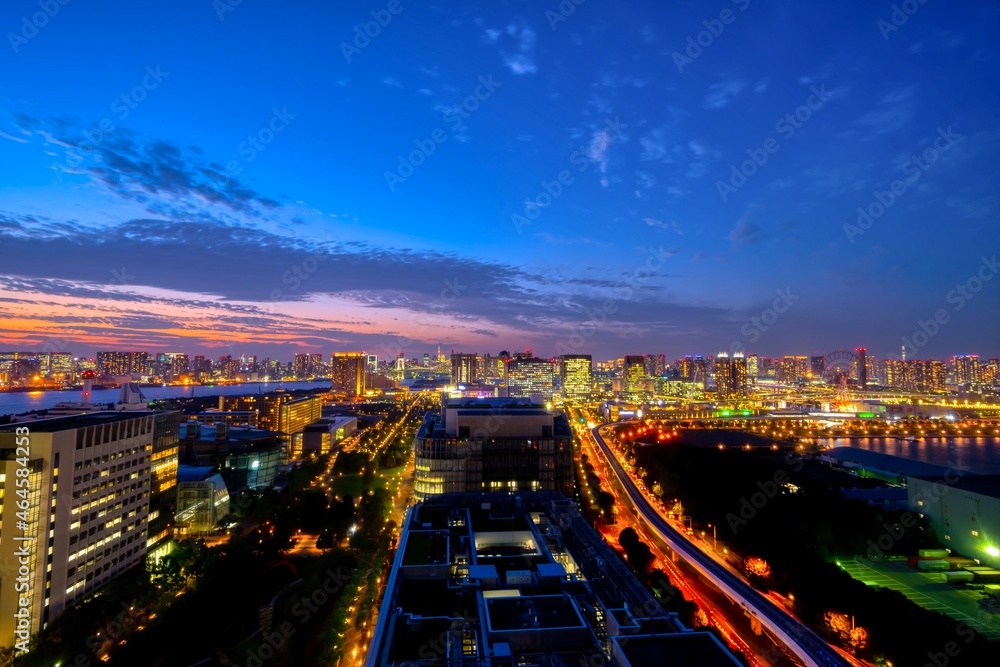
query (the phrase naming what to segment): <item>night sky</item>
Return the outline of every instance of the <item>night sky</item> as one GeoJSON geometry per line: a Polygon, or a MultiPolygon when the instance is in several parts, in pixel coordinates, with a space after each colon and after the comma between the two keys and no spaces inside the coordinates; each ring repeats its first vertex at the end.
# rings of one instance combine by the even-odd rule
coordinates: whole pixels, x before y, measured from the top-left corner
{"type": "Polygon", "coordinates": [[[659,351],[674,356],[734,349],[761,354],[816,354],[864,345],[881,358],[922,328],[935,331],[912,356],[997,355],[1000,235],[999,5],[991,2],[906,2],[834,1],[562,2],[280,2],[256,0],[42,2],[9,0],[0,12],[0,330],[0,349],[63,348],[81,354],[106,349],[273,355],[353,349],[415,355],[442,349],[486,353],[530,347],[543,356],[579,351],[600,358],[659,351]]]}

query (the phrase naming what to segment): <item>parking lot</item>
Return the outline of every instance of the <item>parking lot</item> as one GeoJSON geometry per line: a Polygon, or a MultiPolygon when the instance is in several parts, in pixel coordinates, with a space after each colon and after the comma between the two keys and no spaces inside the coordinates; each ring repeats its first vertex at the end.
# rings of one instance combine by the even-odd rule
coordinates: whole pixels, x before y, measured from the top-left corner
{"type": "Polygon", "coordinates": [[[994,601],[992,605],[984,606],[979,603],[985,599],[981,591],[945,584],[941,573],[922,572],[909,567],[905,561],[890,560],[876,561],[853,559],[839,561],[840,566],[854,578],[872,587],[886,587],[900,592],[913,602],[926,609],[946,614],[957,620],[964,622],[992,641],[1000,640],[1000,601],[994,601]]]}

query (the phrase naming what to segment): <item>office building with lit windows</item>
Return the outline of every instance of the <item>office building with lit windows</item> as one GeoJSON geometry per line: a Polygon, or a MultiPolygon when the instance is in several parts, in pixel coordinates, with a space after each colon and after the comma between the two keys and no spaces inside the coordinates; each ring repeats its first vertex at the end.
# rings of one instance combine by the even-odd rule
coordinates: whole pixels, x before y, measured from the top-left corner
{"type": "Polygon", "coordinates": [[[305,378],[309,376],[311,372],[310,369],[310,356],[305,353],[297,353],[294,357],[294,372],[297,378],[305,378]]]}
{"type": "Polygon", "coordinates": [[[645,667],[653,665],[697,665],[701,667],[735,667],[741,663],[712,633],[691,631],[673,612],[668,614],[577,509],[572,499],[542,492],[518,494],[459,494],[438,496],[415,505],[405,519],[364,667],[447,665],[457,667],[486,667],[607,665],[611,667],[645,667]]]}
{"type": "Polygon", "coordinates": [[[303,396],[286,393],[265,394],[234,396],[219,396],[219,408],[220,412],[252,412],[256,414],[256,425],[263,429],[279,432],[289,441],[295,434],[303,432],[305,427],[321,418],[323,400],[319,395],[303,396]]]}
{"type": "Polygon", "coordinates": [[[368,356],[362,352],[333,352],[331,359],[330,368],[332,392],[344,395],[348,398],[363,396],[366,390],[366,365],[368,361],[368,356]]]}
{"type": "Polygon", "coordinates": [[[592,355],[584,355],[568,354],[560,356],[560,379],[564,398],[568,400],[586,400],[590,398],[592,393],[593,382],[592,355]]]}
{"type": "Polygon", "coordinates": [[[717,396],[721,399],[727,398],[734,393],[733,380],[733,368],[728,353],[723,352],[718,354],[715,360],[714,369],[717,396]]]}
{"type": "Polygon", "coordinates": [[[0,646],[14,646],[18,597],[30,598],[28,628],[32,634],[47,626],[70,604],[89,595],[130,568],[141,563],[147,554],[148,521],[152,480],[152,459],[157,416],[152,413],[122,413],[104,412],[0,426],[0,526],[0,563],[19,562],[21,546],[28,546],[30,592],[17,592],[7,571],[0,580],[0,646]],[[25,467],[30,471],[28,475],[28,518],[18,517],[16,488],[17,470],[25,467]],[[18,428],[29,428],[27,467],[18,452],[18,428]],[[34,538],[23,542],[16,539],[23,536],[34,538]]]}
{"type": "Polygon", "coordinates": [[[470,385],[478,383],[483,374],[480,373],[481,359],[477,354],[453,353],[451,356],[451,371],[450,380],[453,385],[470,385]]]}
{"type": "Polygon", "coordinates": [[[954,382],[959,385],[978,385],[982,379],[982,372],[979,355],[958,355],[953,358],[952,363],[952,367],[954,382]]]}
{"type": "Polygon", "coordinates": [[[181,420],[181,413],[176,411],[154,413],[154,427],[151,458],[151,482],[149,508],[147,551],[152,559],[156,560],[170,552],[174,516],[176,509],[176,484],[179,459],[179,436],[181,420]]]}
{"type": "Polygon", "coordinates": [[[571,496],[573,492],[573,458],[571,433],[567,417],[560,411],[548,411],[541,405],[525,400],[497,398],[493,399],[445,399],[441,412],[428,414],[415,437],[415,497],[419,499],[442,493],[493,491],[521,491],[552,490],[571,496]]]}
{"type": "Polygon", "coordinates": [[[148,352],[103,351],[96,354],[96,369],[99,374],[111,377],[145,373],[148,365],[149,357],[148,352]]]}
{"type": "Polygon", "coordinates": [[[649,396],[646,386],[645,358],[641,355],[626,355],[623,360],[622,377],[622,397],[626,400],[632,402],[641,402],[649,396]]]}
{"type": "Polygon", "coordinates": [[[508,397],[515,398],[532,398],[545,402],[551,401],[554,391],[554,373],[552,363],[547,360],[529,356],[514,356],[507,365],[507,379],[508,397]]]}

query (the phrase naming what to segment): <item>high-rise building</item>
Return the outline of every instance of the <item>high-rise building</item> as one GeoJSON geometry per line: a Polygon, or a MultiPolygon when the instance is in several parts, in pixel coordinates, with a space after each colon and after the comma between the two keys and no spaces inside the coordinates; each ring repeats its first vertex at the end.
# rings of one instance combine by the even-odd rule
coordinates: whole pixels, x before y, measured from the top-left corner
{"type": "Polygon", "coordinates": [[[100,413],[35,421],[30,423],[30,436],[22,436],[24,424],[0,426],[0,472],[7,481],[7,500],[0,511],[0,562],[21,564],[29,590],[18,590],[6,577],[0,589],[0,646],[14,646],[50,624],[68,605],[87,596],[144,559],[147,552],[147,530],[152,476],[151,461],[156,417],[151,413],[100,413]],[[27,479],[27,511],[19,510],[13,490],[14,480],[27,479]],[[14,452],[26,442],[31,451],[26,462],[14,452]],[[29,471],[27,477],[17,474],[22,468],[29,471]],[[22,625],[16,615],[21,614],[26,620],[22,625]]]}
{"type": "Polygon", "coordinates": [[[747,357],[747,372],[748,378],[756,380],[760,373],[760,360],[756,354],[752,354],[747,357]]]}
{"type": "Polygon", "coordinates": [[[52,377],[67,380],[72,379],[74,372],[72,354],[67,352],[55,352],[50,355],[49,373],[52,377]]]}
{"type": "Polygon", "coordinates": [[[286,440],[303,431],[306,426],[320,419],[322,415],[322,397],[317,395],[304,397],[286,393],[272,393],[270,394],[252,394],[240,396],[220,396],[218,409],[222,412],[234,412],[247,411],[255,413],[258,426],[263,429],[280,433],[286,440]]]}
{"type": "Polygon", "coordinates": [[[716,356],[715,365],[716,390],[719,398],[727,398],[734,393],[733,378],[733,368],[727,352],[721,352],[716,356]]]}
{"type": "Polygon", "coordinates": [[[569,354],[560,356],[560,378],[564,397],[569,400],[585,400],[591,397],[593,383],[592,360],[591,355],[582,355],[569,354]]]}
{"type": "Polygon", "coordinates": [[[310,375],[315,376],[321,376],[325,375],[327,370],[324,361],[322,353],[314,353],[310,355],[309,367],[310,369],[310,375]]]}
{"type": "Polygon", "coordinates": [[[189,358],[187,354],[179,353],[175,353],[172,355],[171,368],[173,378],[176,379],[183,375],[189,374],[189,358]]]}
{"type": "Polygon", "coordinates": [[[124,352],[106,351],[97,353],[96,364],[98,373],[111,377],[145,373],[149,354],[144,352],[124,352]]]}
{"type": "Polygon", "coordinates": [[[334,393],[345,394],[348,398],[352,398],[364,395],[366,388],[366,370],[367,356],[362,352],[333,352],[330,367],[332,382],[331,388],[334,393]]]}
{"type": "Polygon", "coordinates": [[[514,398],[527,398],[538,397],[543,401],[551,401],[554,391],[554,380],[553,366],[549,361],[533,357],[518,356],[510,360],[507,369],[507,382],[508,396],[514,398]]]}
{"type": "Polygon", "coordinates": [[[868,382],[868,377],[869,369],[866,348],[859,347],[855,350],[858,360],[858,387],[863,391],[867,388],[868,382]]]}
{"type": "Polygon", "coordinates": [[[309,355],[305,353],[296,353],[294,357],[294,371],[297,378],[303,378],[308,377],[310,371],[309,367],[310,361],[309,355]]]}
{"type": "Polygon", "coordinates": [[[573,460],[571,432],[566,414],[546,410],[531,400],[493,399],[454,399],[445,401],[440,413],[430,413],[415,437],[415,495],[418,500],[435,494],[473,491],[558,491],[571,497],[573,493],[573,460]]]}
{"type": "Polygon", "coordinates": [[[952,361],[954,380],[957,385],[977,385],[981,383],[982,377],[980,361],[979,355],[959,355],[954,357],[952,361]]]}
{"type": "Polygon", "coordinates": [[[747,396],[749,392],[748,371],[748,362],[745,356],[742,352],[736,352],[731,360],[732,370],[732,393],[737,396],[742,397],[747,396]]]}
{"type": "Polygon", "coordinates": [[[809,374],[809,360],[807,356],[791,355],[787,355],[782,358],[778,375],[779,381],[790,383],[799,381],[807,378],[809,374]]]}
{"type": "Polygon", "coordinates": [[[825,372],[825,356],[812,356],[810,359],[810,368],[811,374],[814,379],[818,379],[823,377],[825,372]]]}
{"type": "Polygon", "coordinates": [[[204,355],[196,355],[192,363],[192,373],[193,377],[196,382],[201,380],[203,376],[211,376],[210,361],[208,359],[208,367],[206,371],[206,359],[204,355]]]}
{"type": "Polygon", "coordinates": [[[179,458],[179,432],[181,420],[181,413],[176,411],[154,413],[154,419],[151,456],[151,471],[148,524],[147,551],[156,560],[167,551],[172,535],[173,522],[177,504],[176,489],[179,458]]]}
{"type": "Polygon", "coordinates": [[[1000,361],[996,358],[991,358],[982,368],[982,380],[983,384],[989,386],[997,384],[1000,379],[1000,361]]]}
{"type": "Polygon", "coordinates": [[[622,393],[624,398],[631,402],[641,402],[649,397],[646,388],[646,382],[645,361],[643,355],[626,355],[623,360],[622,377],[622,393]]]}
{"type": "Polygon", "coordinates": [[[379,370],[378,365],[378,354],[368,354],[366,361],[366,368],[368,373],[378,373],[379,370]]]}
{"type": "Polygon", "coordinates": [[[666,370],[666,354],[648,354],[644,356],[645,362],[645,371],[647,376],[654,377],[664,377],[666,370]]]}
{"type": "Polygon", "coordinates": [[[926,381],[925,390],[932,392],[944,392],[947,387],[947,366],[944,361],[936,360],[928,360],[926,363],[926,381]]]}
{"type": "Polygon", "coordinates": [[[480,379],[480,369],[477,354],[455,353],[451,353],[451,373],[450,377],[452,385],[472,385],[478,383],[480,379]]]}

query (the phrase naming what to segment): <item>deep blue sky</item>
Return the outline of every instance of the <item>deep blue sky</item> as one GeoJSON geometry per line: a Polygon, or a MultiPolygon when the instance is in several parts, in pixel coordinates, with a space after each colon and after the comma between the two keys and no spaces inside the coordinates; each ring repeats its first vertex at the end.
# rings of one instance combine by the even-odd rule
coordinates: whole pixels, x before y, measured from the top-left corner
{"type": "Polygon", "coordinates": [[[558,2],[407,2],[365,47],[354,51],[356,30],[389,2],[270,2],[247,0],[225,12],[226,1],[68,2],[36,32],[23,25],[40,7],[32,0],[11,0],[0,11],[0,97],[0,347],[67,347],[79,353],[115,347],[270,354],[348,349],[419,354],[437,347],[483,352],[532,347],[544,356],[574,350],[605,358],[628,353],[711,354],[736,344],[758,354],[817,353],[863,344],[882,357],[942,309],[948,319],[915,355],[996,354],[1000,280],[987,280],[971,300],[948,295],[999,251],[998,5],[930,0],[894,30],[891,3],[852,1],[585,2],[557,22],[558,2]],[[899,178],[902,192],[867,229],[849,227],[899,178]],[[387,177],[420,143],[435,150],[402,181],[387,177]],[[749,151],[768,158],[743,185],[729,177],[749,151]],[[922,165],[908,164],[951,128],[947,150],[922,165]],[[777,319],[767,314],[778,289],[798,297],[777,319]],[[274,139],[259,150],[244,142],[273,121],[274,139]],[[567,184],[551,202],[538,195],[563,172],[567,184]],[[450,109],[464,102],[474,110],[459,124],[450,109]],[[806,119],[797,128],[780,120],[797,111],[806,119]],[[605,304],[609,312],[580,329],[605,304]],[[135,88],[143,101],[122,101],[135,88]]]}

